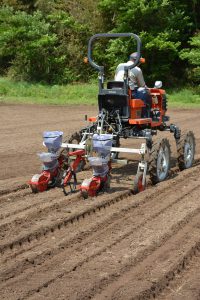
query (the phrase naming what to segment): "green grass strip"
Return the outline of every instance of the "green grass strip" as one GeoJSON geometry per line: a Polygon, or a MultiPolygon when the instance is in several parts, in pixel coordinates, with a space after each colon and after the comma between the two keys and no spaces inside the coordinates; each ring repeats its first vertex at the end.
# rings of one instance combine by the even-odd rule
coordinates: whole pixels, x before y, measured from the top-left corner
{"type": "Polygon", "coordinates": [[[169,102],[168,103],[169,107],[188,108],[196,108],[194,107],[200,108],[200,94],[196,88],[196,90],[187,88],[177,90],[176,88],[168,93],[168,98],[169,102]]]}
{"type": "MultiPolygon", "coordinates": [[[[16,103],[39,104],[62,105],[97,105],[98,86],[98,82],[84,84],[80,83],[67,85],[53,85],[51,86],[39,84],[32,84],[25,82],[15,82],[4,77],[0,77],[0,103],[16,103]]],[[[168,99],[168,107],[185,108],[200,108],[200,88],[193,89],[189,88],[184,88],[180,89],[176,89],[167,91],[168,99]]]]}
{"type": "Polygon", "coordinates": [[[83,104],[89,105],[96,104],[97,102],[98,85],[93,83],[89,84],[83,84],[57,85],[53,85],[51,86],[39,84],[32,84],[24,82],[14,82],[6,78],[0,77],[0,102],[7,103],[15,103],[42,104],[46,104],[61,105],[72,104],[76,105],[83,104]]]}

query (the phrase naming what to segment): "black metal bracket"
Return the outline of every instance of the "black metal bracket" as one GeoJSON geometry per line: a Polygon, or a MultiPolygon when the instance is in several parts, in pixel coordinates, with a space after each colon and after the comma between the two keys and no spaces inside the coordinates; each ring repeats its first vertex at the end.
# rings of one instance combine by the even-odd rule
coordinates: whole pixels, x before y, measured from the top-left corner
{"type": "Polygon", "coordinates": [[[170,124],[169,128],[170,130],[170,132],[174,133],[174,136],[175,140],[179,140],[181,136],[181,129],[177,126],[173,124],[170,124]]]}

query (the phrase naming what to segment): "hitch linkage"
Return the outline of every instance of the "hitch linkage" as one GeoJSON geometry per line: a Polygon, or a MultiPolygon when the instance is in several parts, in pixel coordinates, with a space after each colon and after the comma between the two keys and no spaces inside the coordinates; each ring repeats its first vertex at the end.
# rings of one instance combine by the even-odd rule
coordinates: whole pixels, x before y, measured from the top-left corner
{"type": "Polygon", "coordinates": [[[173,124],[170,124],[169,128],[170,130],[170,132],[174,133],[174,136],[175,140],[179,140],[181,136],[181,131],[179,127],[173,124]]]}

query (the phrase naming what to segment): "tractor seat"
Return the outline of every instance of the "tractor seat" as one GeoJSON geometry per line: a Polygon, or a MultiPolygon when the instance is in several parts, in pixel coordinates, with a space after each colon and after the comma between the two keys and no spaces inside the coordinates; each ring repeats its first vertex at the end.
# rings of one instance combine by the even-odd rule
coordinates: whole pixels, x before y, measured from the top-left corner
{"type": "Polygon", "coordinates": [[[117,89],[123,89],[124,87],[124,82],[122,81],[111,81],[107,82],[107,89],[114,89],[112,88],[117,89]]]}

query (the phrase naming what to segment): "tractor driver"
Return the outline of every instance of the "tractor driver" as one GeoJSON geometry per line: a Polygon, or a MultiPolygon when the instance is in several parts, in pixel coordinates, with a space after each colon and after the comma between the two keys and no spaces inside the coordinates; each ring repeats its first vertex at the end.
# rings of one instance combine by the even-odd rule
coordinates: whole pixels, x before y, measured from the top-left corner
{"type": "MultiPolygon", "coordinates": [[[[147,107],[143,109],[142,114],[143,117],[149,117],[150,113],[151,103],[151,99],[149,91],[144,79],[142,71],[138,66],[135,67],[129,70],[129,74],[128,72],[129,80],[129,86],[132,91],[132,97],[135,99],[139,99],[143,100],[146,106],[147,107]]],[[[115,81],[124,81],[124,67],[132,65],[135,61],[137,57],[137,52],[135,52],[130,55],[129,60],[127,63],[120,63],[117,67],[115,74],[115,81]]]]}

